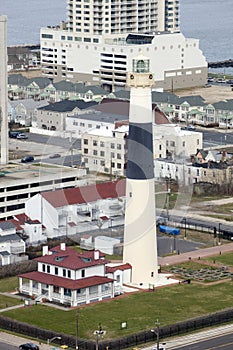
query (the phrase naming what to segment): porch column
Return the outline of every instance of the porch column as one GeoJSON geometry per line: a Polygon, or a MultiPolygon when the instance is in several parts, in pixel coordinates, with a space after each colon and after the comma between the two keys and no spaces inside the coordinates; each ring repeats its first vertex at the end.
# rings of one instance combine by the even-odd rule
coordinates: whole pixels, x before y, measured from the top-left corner
{"type": "Polygon", "coordinates": [[[32,297],[33,293],[33,281],[31,280],[29,280],[29,295],[31,295],[32,297]]]}
{"type": "Polygon", "coordinates": [[[113,299],[114,295],[114,283],[113,282],[111,283],[110,284],[111,296],[113,299]]]}
{"type": "Polygon", "coordinates": [[[62,304],[64,301],[64,289],[62,286],[60,289],[60,300],[62,304]]]}
{"type": "Polygon", "coordinates": [[[90,303],[90,295],[89,288],[86,288],[86,302],[87,304],[90,303]]]}
{"type": "Polygon", "coordinates": [[[42,294],[42,284],[38,282],[38,296],[42,294]]]}
{"type": "Polygon", "coordinates": [[[77,306],[77,291],[75,290],[71,290],[71,306],[77,306]]]}
{"type": "Polygon", "coordinates": [[[52,300],[53,286],[51,285],[49,285],[48,290],[48,297],[49,301],[51,297],[52,300]]]}
{"type": "Polygon", "coordinates": [[[23,281],[22,277],[19,277],[19,291],[22,292],[23,281]]]}
{"type": "Polygon", "coordinates": [[[103,297],[102,292],[102,285],[98,285],[98,297],[99,301],[101,301],[103,297]]]}

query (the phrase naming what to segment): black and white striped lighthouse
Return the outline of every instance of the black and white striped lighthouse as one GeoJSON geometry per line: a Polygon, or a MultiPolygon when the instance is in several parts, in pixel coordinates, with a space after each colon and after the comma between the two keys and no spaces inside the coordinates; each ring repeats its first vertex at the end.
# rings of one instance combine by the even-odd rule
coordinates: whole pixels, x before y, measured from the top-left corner
{"type": "Polygon", "coordinates": [[[127,79],[127,83],[130,88],[129,136],[128,137],[128,157],[126,175],[126,202],[125,219],[124,240],[123,261],[132,264],[132,284],[141,284],[156,283],[158,275],[155,207],[154,174],[153,135],[153,120],[151,90],[154,82],[153,75],[150,71],[149,60],[141,54],[133,60],[133,67],[132,72],[128,73],[127,79]]]}

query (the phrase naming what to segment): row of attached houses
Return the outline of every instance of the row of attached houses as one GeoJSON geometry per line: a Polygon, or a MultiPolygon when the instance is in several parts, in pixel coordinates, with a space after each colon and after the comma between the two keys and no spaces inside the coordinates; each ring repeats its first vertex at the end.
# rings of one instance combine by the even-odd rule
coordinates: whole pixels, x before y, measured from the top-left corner
{"type": "MultiPolygon", "coordinates": [[[[162,92],[152,91],[152,101],[157,104],[160,110],[164,112],[171,121],[176,122],[182,122],[188,125],[190,124],[194,124],[202,126],[218,126],[224,128],[233,128],[233,99],[221,101],[211,104],[206,103],[204,99],[200,95],[188,96],[184,96],[180,97],[175,94],[167,92],[162,92]]],[[[125,90],[121,90],[111,94],[117,98],[129,99],[129,92],[125,90]]]]}
{"type": "Polygon", "coordinates": [[[231,154],[227,154],[225,150],[221,151],[217,150],[206,151],[202,149],[197,149],[196,153],[192,156],[189,162],[185,162],[181,159],[176,161],[167,159],[155,159],[155,180],[157,181],[176,180],[179,184],[183,185],[190,186],[190,193],[192,196],[192,185],[196,183],[209,183],[219,185],[227,184],[231,184],[233,175],[233,159],[231,154]]]}
{"type": "Polygon", "coordinates": [[[43,255],[36,259],[39,268],[35,271],[19,275],[19,292],[29,296],[34,297],[36,301],[46,300],[70,306],[77,306],[111,298],[123,292],[123,285],[131,282],[131,264],[124,264],[112,265],[105,258],[104,254],[96,250],[79,253],[63,243],[49,250],[47,246],[43,247],[43,255]]]}
{"type": "MultiPolygon", "coordinates": [[[[127,142],[129,127],[123,123],[123,125],[117,126],[122,123],[116,123],[115,128],[102,127],[98,129],[94,128],[85,132],[82,136],[82,164],[84,164],[89,171],[97,173],[103,173],[115,176],[124,176],[127,163],[127,142]]],[[[203,137],[202,133],[182,130],[180,126],[173,124],[154,124],[153,129],[153,137],[154,159],[190,159],[190,155],[195,154],[197,149],[202,147],[203,137]]]]}
{"type": "Polygon", "coordinates": [[[69,189],[51,191],[39,193],[26,202],[25,207],[25,214],[32,220],[38,220],[46,229],[47,238],[63,237],[94,230],[122,225],[124,222],[125,198],[125,180],[120,181],[113,181],[69,189]]]}
{"type": "Polygon", "coordinates": [[[24,76],[20,74],[11,74],[8,78],[8,97],[12,100],[32,98],[35,100],[45,100],[51,103],[60,101],[66,99],[75,100],[82,99],[88,101],[97,99],[98,100],[107,95],[108,93],[103,89],[99,86],[87,86],[82,83],[74,83],[67,81],[62,80],[54,84],[51,79],[44,77],[36,77],[28,79],[24,76]]]}
{"type": "MultiPolygon", "coordinates": [[[[50,79],[43,77],[28,79],[20,74],[9,75],[8,82],[8,95],[11,100],[20,99],[33,99],[37,101],[46,101],[50,103],[66,100],[75,101],[80,99],[84,101],[99,101],[107,97],[112,100],[117,99],[129,101],[130,93],[128,90],[120,90],[113,93],[109,94],[99,86],[86,86],[81,83],[74,83],[67,81],[61,81],[57,83],[53,83],[50,79]]],[[[210,104],[206,103],[204,99],[199,95],[191,96],[184,96],[180,97],[173,93],[152,91],[152,102],[157,105],[160,110],[164,112],[171,121],[176,122],[189,123],[205,126],[218,125],[224,128],[229,128],[233,127],[233,100],[226,100],[210,104]]]]}

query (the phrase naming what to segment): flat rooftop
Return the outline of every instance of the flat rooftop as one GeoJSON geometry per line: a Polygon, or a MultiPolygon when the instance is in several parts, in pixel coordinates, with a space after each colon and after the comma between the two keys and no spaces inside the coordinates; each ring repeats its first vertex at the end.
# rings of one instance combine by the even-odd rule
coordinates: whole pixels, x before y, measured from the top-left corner
{"type": "Polygon", "coordinates": [[[39,182],[43,181],[57,179],[67,177],[80,177],[85,175],[85,170],[81,168],[72,168],[63,166],[41,163],[36,163],[27,164],[15,163],[11,163],[5,166],[0,166],[0,175],[1,187],[5,187],[9,185],[19,185],[23,183],[28,183],[26,184],[32,183],[37,181],[37,178],[39,182]]]}

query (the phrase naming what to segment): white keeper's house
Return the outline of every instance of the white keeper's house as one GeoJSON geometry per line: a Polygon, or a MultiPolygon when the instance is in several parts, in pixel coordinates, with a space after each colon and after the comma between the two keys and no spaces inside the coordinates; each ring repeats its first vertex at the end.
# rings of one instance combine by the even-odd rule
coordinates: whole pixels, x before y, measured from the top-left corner
{"type": "Polygon", "coordinates": [[[105,259],[104,254],[97,250],[90,251],[79,253],[74,249],[66,246],[64,242],[59,245],[49,250],[47,246],[43,246],[43,255],[35,259],[38,263],[38,269],[35,271],[19,275],[19,292],[30,297],[34,297],[36,301],[48,301],[56,303],[63,304],[70,306],[76,306],[86,304],[111,298],[122,293],[122,283],[130,283],[131,273],[131,264],[119,264],[119,268],[113,268],[107,269],[107,265],[109,261],[105,259]]]}

